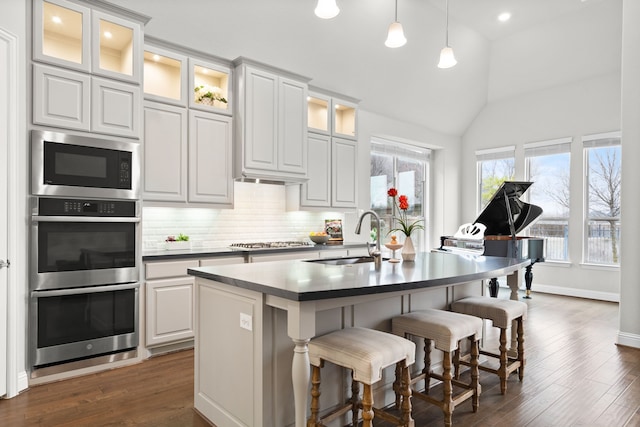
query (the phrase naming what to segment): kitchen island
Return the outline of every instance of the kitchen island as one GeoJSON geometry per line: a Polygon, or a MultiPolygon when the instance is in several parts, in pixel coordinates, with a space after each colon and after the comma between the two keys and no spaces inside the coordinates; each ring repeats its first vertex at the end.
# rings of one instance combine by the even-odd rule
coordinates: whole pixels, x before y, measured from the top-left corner
{"type": "MultiPolygon", "coordinates": [[[[482,294],[481,280],[516,274],[528,261],[494,257],[476,257],[438,253],[420,253],[415,262],[395,264],[384,261],[380,270],[376,271],[373,263],[337,265],[306,261],[276,261],[267,263],[220,266],[189,269],[188,273],[196,277],[196,319],[194,408],[219,427],[232,426],[278,427],[293,425],[301,427],[306,424],[309,373],[308,344],[311,338],[340,328],[360,326],[389,331],[391,318],[395,315],[423,308],[447,308],[451,302],[463,297],[482,294]]],[[[348,381],[340,370],[327,367],[323,372],[324,383],[320,406],[325,409],[338,404],[348,396],[348,381]]],[[[373,398],[378,402],[390,403],[392,398],[389,385],[393,378],[391,373],[386,373],[373,398]]]]}

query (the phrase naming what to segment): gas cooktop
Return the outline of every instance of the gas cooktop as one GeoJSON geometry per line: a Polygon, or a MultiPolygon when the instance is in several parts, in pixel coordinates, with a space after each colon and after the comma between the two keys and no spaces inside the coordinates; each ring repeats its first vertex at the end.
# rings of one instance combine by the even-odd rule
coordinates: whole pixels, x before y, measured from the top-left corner
{"type": "Polygon", "coordinates": [[[276,242],[261,242],[239,243],[232,243],[229,248],[242,250],[261,249],[274,249],[291,248],[313,246],[313,244],[309,242],[297,241],[280,241],[276,242]]]}

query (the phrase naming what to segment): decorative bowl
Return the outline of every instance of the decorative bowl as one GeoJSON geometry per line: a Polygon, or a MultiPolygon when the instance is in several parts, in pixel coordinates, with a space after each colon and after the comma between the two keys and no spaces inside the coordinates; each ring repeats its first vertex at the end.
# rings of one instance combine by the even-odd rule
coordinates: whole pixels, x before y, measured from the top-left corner
{"type": "Polygon", "coordinates": [[[310,235],[309,237],[313,243],[314,242],[316,244],[326,244],[328,241],[330,236],[328,235],[310,235]]]}

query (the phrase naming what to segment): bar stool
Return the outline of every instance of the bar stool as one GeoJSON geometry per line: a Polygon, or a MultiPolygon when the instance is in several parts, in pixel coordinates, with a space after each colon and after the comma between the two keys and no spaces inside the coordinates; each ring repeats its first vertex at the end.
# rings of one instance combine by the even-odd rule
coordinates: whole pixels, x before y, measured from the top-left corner
{"type": "Polygon", "coordinates": [[[422,373],[411,380],[412,385],[422,380],[426,381],[424,393],[412,389],[413,396],[440,407],[444,415],[444,423],[446,427],[452,426],[452,413],[456,407],[471,397],[473,413],[477,411],[480,393],[478,363],[478,342],[481,336],[482,322],[479,318],[442,310],[428,309],[397,316],[392,319],[392,333],[405,337],[411,336],[423,338],[425,347],[425,365],[422,373]],[[465,338],[469,339],[471,350],[471,380],[468,384],[452,378],[451,365],[451,353],[458,348],[460,341],[465,338]],[[443,351],[443,374],[439,375],[431,371],[431,351],[432,341],[435,348],[443,351]],[[430,378],[435,378],[441,380],[443,384],[443,392],[442,401],[428,395],[430,378]],[[463,390],[453,394],[454,385],[463,390]]]}
{"type": "Polygon", "coordinates": [[[312,339],[308,345],[310,362],[312,370],[311,386],[311,414],[307,422],[307,427],[320,427],[351,410],[353,415],[353,426],[357,425],[359,410],[362,410],[363,427],[371,427],[374,416],[404,427],[414,427],[414,422],[411,416],[411,395],[409,366],[415,362],[415,343],[392,334],[365,328],[355,327],[340,330],[312,339]],[[352,370],[352,395],[347,403],[321,418],[319,417],[320,371],[325,361],[352,370]],[[395,372],[396,376],[393,388],[396,393],[396,408],[401,410],[399,418],[373,406],[372,384],[381,380],[383,368],[396,364],[395,372]],[[360,383],[364,384],[363,396],[360,400],[360,383]]]}
{"type": "MultiPolygon", "coordinates": [[[[524,344],[524,327],[523,323],[527,315],[527,304],[519,301],[499,299],[479,296],[481,297],[466,297],[451,304],[452,311],[491,320],[494,327],[500,328],[499,347],[499,355],[482,349],[479,353],[500,360],[500,365],[498,369],[494,369],[487,366],[480,365],[478,369],[499,375],[500,381],[501,395],[506,393],[508,376],[514,371],[518,370],[519,381],[523,381],[525,363],[524,344]],[[512,325],[512,321],[516,321],[517,339],[517,357],[509,357],[507,346],[507,328],[512,325]]],[[[460,358],[459,352],[454,356],[455,374],[459,376],[459,364],[468,365],[466,358],[460,358]]]]}

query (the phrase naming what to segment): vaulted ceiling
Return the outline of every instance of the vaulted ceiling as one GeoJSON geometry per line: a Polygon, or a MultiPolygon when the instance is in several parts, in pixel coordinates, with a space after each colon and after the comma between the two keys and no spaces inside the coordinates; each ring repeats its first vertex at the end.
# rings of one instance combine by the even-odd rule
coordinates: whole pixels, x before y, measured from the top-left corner
{"type": "MultiPolygon", "coordinates": [[[[496,44],[536,27],[581,16],[590,21],[597,20],[598,12],[588,13],[604,3],[621,3],[621,0],[449,0],[449,39],[458,61],[455,67],[448,69],[437,69],[439,52],[445,42],[445,0],[398,0],[398,20],[402,23],[408,42],[402,48],[391,49],[384,46],[388,26],[394,20],[394,0],[336,0],[342,12],[331,20],[318,19],[313,12],[317,0],[181,0],[107,0],[112,3],[152,17],[145,30],[146,34],[231,60],[243,56],[310,77],[313,85],[360,99],[363,109],[452,135],[460,135],[492,97],[496,82],[491,83],[492,53],[496,44]],[[510,11],[513,17],[509,22],[499,23],[496,18],[502,11],[510,11]]],[[[501,97],[527,90],[526,78],[515,86],[497,91],[501,97]]],[[[611,23],[594,21],[586,23],[595,27],[611,23]]]]}

